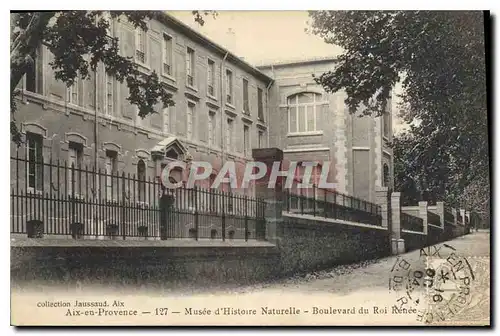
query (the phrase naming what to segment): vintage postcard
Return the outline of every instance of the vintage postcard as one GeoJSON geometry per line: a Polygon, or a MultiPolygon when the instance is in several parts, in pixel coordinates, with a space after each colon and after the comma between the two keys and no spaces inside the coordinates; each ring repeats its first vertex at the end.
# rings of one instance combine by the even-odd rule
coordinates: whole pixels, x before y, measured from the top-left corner
{"type": "Polygon", "coordinates": [[[487,89],[490,13],[482,11],[83,11],[10,12],[11,107],[10,182],[11,322],[12,326],[407,326],[491,326],[490,225],[490,180],[487,89]]]}

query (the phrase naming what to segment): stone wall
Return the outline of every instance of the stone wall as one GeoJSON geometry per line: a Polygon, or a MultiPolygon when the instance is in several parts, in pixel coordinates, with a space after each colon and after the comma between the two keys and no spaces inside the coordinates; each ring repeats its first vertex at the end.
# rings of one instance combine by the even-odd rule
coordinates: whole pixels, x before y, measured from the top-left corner
{"type": "Polygon", "coordinates": [[[140,284],[149,286],[190,285],[206,285],[230,283],[246,284],[278,276],[276,265],[279,261],[277,248],[270,246],[231,246],[197,247],[120,247],[114,246],[75,246],[67,247],[35,246],[11,248],[11,278],[14,285],[31,284],[39,282],[70,285],[77,282],[111,286],[140,284]]]}
{"type": "Polygon", "coordinates": [[[315,220],[302,218],[298,215],[288,215],[283,217],[283,221],[278,229],[279,237],[277,244],[281,255],[280,265],[282,274],[290,274],[312,270],[369,259],[374,259],[390,254],[388,231],[382,228],[373,228],[361,225],[351,225],[332,220],[319,218],[315,220]]]}
{"type": "Polygon", "coordinates": [[[405,243],[405,251],[408,252],[419,249],[423,247],[427,246],[427,235],[426,235],[422,233],[403,230],[401,236],[405,243]]]}

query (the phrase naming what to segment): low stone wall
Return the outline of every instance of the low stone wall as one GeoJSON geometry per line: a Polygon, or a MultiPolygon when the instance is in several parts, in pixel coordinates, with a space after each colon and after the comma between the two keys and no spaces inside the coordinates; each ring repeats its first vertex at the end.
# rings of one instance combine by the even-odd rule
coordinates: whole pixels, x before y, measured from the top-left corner
{"type": "Polygon", "coordinates": [[[202,285],[235,283],[248,284],[272,278],[281,277],[297,273],[316,270],[337,265],[390,255],[388,229],[368,225],[323,219],[310,219],[298,216],[284,216],[284,220],[278,227],[278,239],[274,243],[254,241],[194,241],[190,240],[180,241],[112,240],[102,241],[58,239],[43,238],[39,239],[22,238],[17,246],[11,246],[11,274],[13,282],[19,284],[36,281],[42,279],[49,282],[73,283],[77,281],[87,281],[93,284],[111,285],[119,283],[146,284],[178,283],[183,285],[196,284],[202,285]]]}
{"type": "Polygon", "coordinates": [[[177,247],[166,247],[84,246],[11,246],[11,281],[18,286],[28,283],[60,283],[69,284],[79,282],[110,286],[132,284],[154,285],[169,284],[195,285],[228,284],[233,283],[248,284],[279,276],[276,266],[279,261],[278,250],[272,246],[250,246],[244,247],[232,246],[198,247],[187,246],[177,247]]]}
{"type": "Polygon", "coordinates": [[[445,239],[443,228],[432,225],[428,225],[427,244],[428,245],[432,245],[437,244],[445,239]]]}
{"type": "Polygon", "coordinates": [[[279,229],[279,239],[276,245],[280,251],[280,258],[281,274],[289,274],[311,270],[368,259],[373,259],[390,254],[389,238],[387,229],[341,221],[322,218],[307,218],[312,216],[302,215],[286,215],[279,229]]]}
{"type": "Polygon", "coordinates": [[[405,251],[407,252],[419,249],[426,246],[428,237],[424,234],[423,233],[404,230],[402,230],[401,235],[402,239],[404,239],[405,245],[405,251]]]}

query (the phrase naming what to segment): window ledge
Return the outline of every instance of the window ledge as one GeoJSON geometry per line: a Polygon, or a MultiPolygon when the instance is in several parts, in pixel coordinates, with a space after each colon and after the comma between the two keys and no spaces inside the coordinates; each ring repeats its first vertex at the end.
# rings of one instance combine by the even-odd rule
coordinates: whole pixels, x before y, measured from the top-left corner
{"type": "Polygon", "coordinates": [[[143,68],[138,70],[145,70],[150,72],[151,71],[151,67],[145,63],[143,63],[137,60],[135,60],[135,63],[140,67],[138,68],[143,68]]]}
{"type": "Polygon", "coordinates": [[[41,190],[35,189],[31,187],[29,187],[28,186],[27,191],[30,194],[39,195],[43,195],[43,191],[41,190]]]}
{"type": "Polygon", "coordinates": [[[176,79],[171,75],[164,73],[162,73],[162,77],[163,77],[170,80],[174,82],[176,82],[176,79]]]}
{"type": "Polygon", "coordinates": [[[219,101],[216,99],[218,98],[214,96],[207,93],[207,97],[212,100],[217,101],[219,101]]]}
{"type": "Polygon", "coordinates": [[[389,137],[385,135],[383,135],[383,139],[387,141],[388,143],[390,141],[389,137]]]}
{"type": "Polygon", "coordinates": [[[198,92],[198,89],[195,87],[188,84],[186,84],[186,86],[187,88],[192,90],[196,92],[198,92]]]}
{"type": "Polygon", "coordinates": [[[288,133],[287,136],[290,137],[310,136],[323,135],[323,131],[311,131],[307,132],[300,132],[288,133]]]}
{"type": "Polygon", "coordinates": [[[232,108],[232,109],[236,109],[236,107],[230,103],[226,102],[226,106],[232,108]]]}

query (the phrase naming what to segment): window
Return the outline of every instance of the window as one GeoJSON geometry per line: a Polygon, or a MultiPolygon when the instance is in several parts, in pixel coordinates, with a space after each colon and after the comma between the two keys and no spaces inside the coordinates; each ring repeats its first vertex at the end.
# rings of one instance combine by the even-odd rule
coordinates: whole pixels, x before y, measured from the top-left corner
{"type": "Polygon", "coordinates": [[[264,121],[264,117],[263,100],[263,92],[261,88],[258,88],[258,119],[262,121],[264,121]]]}
{"type": "Polygon", "coordinates": [[[114,109],[114,97],[113,92],[114,88],[113,77],[106,73],[105,78],[106,76],[106,94],[105,98],[106,100],[105,109],[105,113],[108,115],[113,115],[114,109]]]}
{"type": "Polygon", "coordinates": [[[43,187],[43,139],[41,135],[33,133],[27,133],[26,138],[27,153],[28,159],[27,157],[28,163],[27,168],[28,188],[41,191],[43,187]]]}
{"type": "Polygon", "coordinates": [[[163,50],[162,57],[163,61],[162,70],[164,75],[172,76],[172,57],[173,53],[172,42],[172,37],[167,34],[163,33],[163,50]]]}
{"type": "Polygon", "coordinates": [[[222,186],[223,190],[226,194],[223,196],[225,199],[223,204],[225,213],[229,213],[233,211],[233,197],[232,190],[230,182],[223,182],[222,186]]]}
{"type": "MultiPolygon", "coordinates": [[[[166,157],[177,160],[179,156],[179,154],[174,149],[170,149],[166,154],[166,157]]],[[[162,169],[163,170],[164,166],[162,169]]]]}
{"type": "Polygon", "coordinates": [[[107,150],[106,153],[105,163],[106,181],[106,200],[113,200],[113,196],[116,191],[116,186],[113,179],[113,175],[115,175],[117,171],[116,163],[117,159],[117,152],[115,151],[107,150]]]}
{"type": "Polygon", "coordinates": [[[68,88],[69,103],[77,105],[79,104],[79,79],[75,77],[73,85],[68,88]]]}
{"type": "Polygon", "coordinates": [[[209,202],[210,206],[210,211],[212,212],[216,212],[217,210],[217,197],[216,190],[213,186],[216,178],[216,174],[211,174],[209,178],[210,188],[209,192],[210,194],[210,198],[209,202]]]}
{"type": "Polygon", "coordinates": [[[383,186],[388,188],[390,180],[390,175],[389,166],[385,163],[384,162],[383,169],[383,186]]]}
{"type": "Polygon", "coordinates": [[[318,130],[317,120],[321,101],[321,95],[314,93],[301,93],[288,98],[288,125],[289,133],[297,133],[312,132],[318,130]]]}
{"type": "Polygon", "coordinates": [[[243,138],[244,146],[243,150],[244,156],[247,156],[249,154],[250,150],[250,140],[249,135],[250,137],[249,131],[249,127],[248,125],[244,125],[243,128],[243,138]]]}
{"type": "Polygon", "coordinates": [[[214,78],[215,72],[215,64],[213,60],[208,59],[207,79],[207,91],[208,95],[213,96],[215,96],[215,76],[214,78]]]}
{"type": "Polygon", "coordinates": [[[263,148],[264,144],[264,132],[262,131],[258,131],[258,148],[263,148]]]}
{"type": "Polygon", "coordinates": [[[227,119],[226,138],[226,147],[228,151],[232,151],[233,147],[233,120],[231,119],[227,119]]]}
{"type": "Polygon", "coordinates": [[[70,142],[68,149],[69,153],[69,157],[68,166],[70,169],[68,179],[69,177],[68,186],[68,191],[70,195],[77,194],[81,191],[81,173],[82,163],[83,149],[83,145],[75,142],[70,142]]]}
{"type": "Polygon", "coordinates": [[[193,139],[194,129],[194,121],[195,105],[192,103],[188,103],[187,114],[187,133],[186,135],[188,139],[193,139]]]}
{"type": "Polygon", "coordinates": [[[385,137],[389,137],[391,127],[390,114],[388,111],[385,111],[382,116],[383,120],[383,134],[385,137]]]}
{"type": "Polygon", "coordinates": [[[248,89],[248,80],[244,79],[243,80],[243,112],[246,114],[250,114],[249,104],[248,89]]]}
{"type": "Polygon", "coordinates": [[[140,202],[144,202],[146,197],[146,167],[145,163],[142,159],[138,161],[137,168],[137,173],[138,193],[138,199],[140,202]]]}
{"type": "Polygon", "coordinates": [[[233,102],[232,96],[233,94],[233,82],[232,73],[230,70],[226,70],[226,102],[230,104],[234,103],[233,102]]]}
{"type": "Polygon", "coordinates": [[[187,85],[193,87],[194,85],[195,67],[195,63],[194,50],[188,47],[187,50],[186,63],[187,85]]]}
{"type": "Polygon", "coordinates": [[[209,111],[208,122],[208,138],[209,146],[214,146],[215,144],[215,112],[211,111],[209,111]]]}
{"type": "Polygon", "coordinates": [[[135,42],[136,46],[136,51],[135,53],[136,61],[145,65],[147,60],[146,55],[146,49],[147,33],[139,27],[137,27],[136,30],[136,38],[135,42]]]}
{"type": "Polygon", "coordinates": [[[43,77],[41,73],[42,67],[42,47],[40,46],[37,50],[35,57],[28,67],[26,71],[26,90],[31,92],[38,93],[42,93],[43,77]]]}
{"type": "Polygon", "coordinates": [[[26,73],[26,90],[32,92],[37,92],[37,87],[36,89],[37,83],[36,84],[37,75],[37,71],[35,62],[32,62],[28,67],[26,73]]]}
{"type": "Polygon", "coordinates": [[[170,133],[170,106],[168,106],[163,108],[163,129],[165,133],[170,133]]]}

